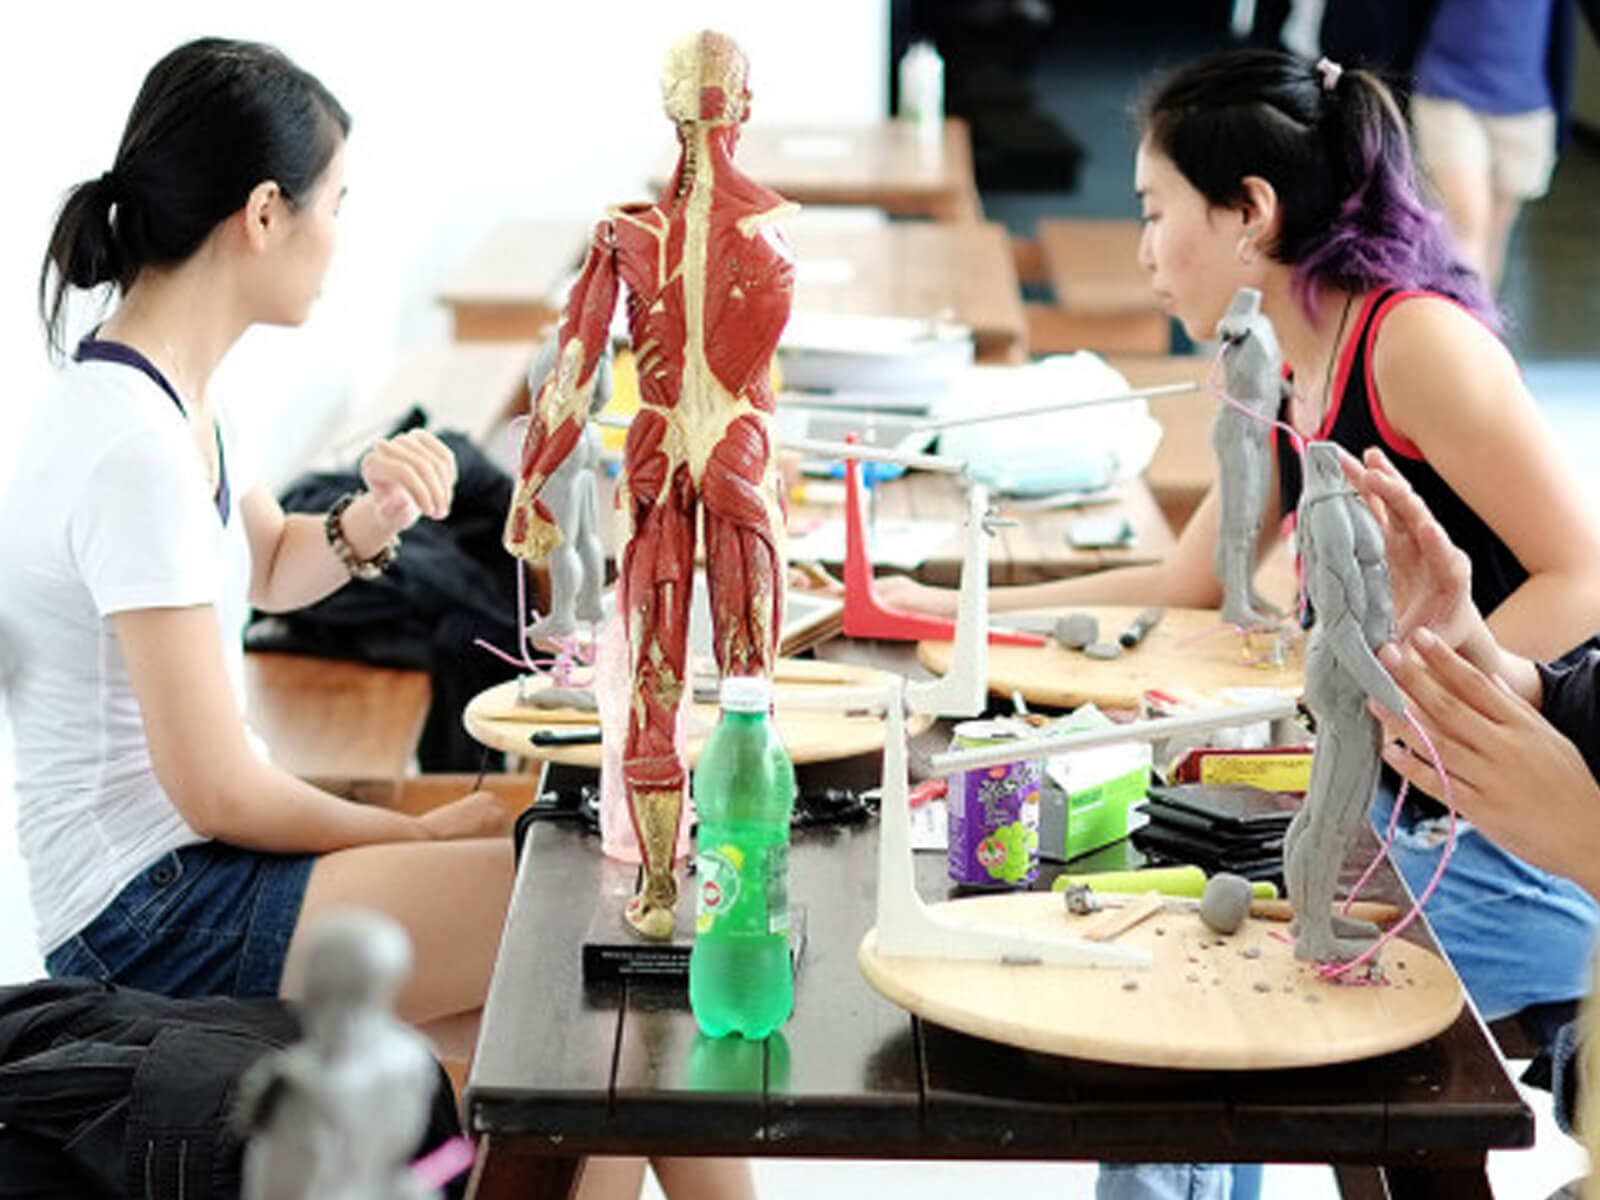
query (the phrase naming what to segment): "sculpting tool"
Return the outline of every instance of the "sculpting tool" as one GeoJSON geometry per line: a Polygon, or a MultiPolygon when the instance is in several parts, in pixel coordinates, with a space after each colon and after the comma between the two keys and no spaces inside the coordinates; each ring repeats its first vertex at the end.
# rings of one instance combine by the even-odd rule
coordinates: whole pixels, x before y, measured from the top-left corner
{"type": "Polygon", "coordinates": [[[1122,647],[1130,649],[1136,646],[1160,621],[1164,615],[1164,608],[1160,606],[1153,606],[1143,610],[1119,636],[1119,642],[1122,647]]]}
{"type": "MultiPolygon", "coordinates": [[[[1139,894],[1092,891],[1086,888],[1088,898],[1084,908],[1087,912],[1127,908],[1149,895],[1161,895],[1162,907],[1168,911],[1199,911],[1199,898],[1165,895],[1149,892],[1139,894]]],[[[1384,902],[1357,900],[1347,913],[1336,902],[1335,911],[1354,920],[1367,921],[1384,929],[1399,919],[1402,911],[1395,905],[1384,902]]],[[[1293,919],[1293,909],[1288,899],[1267,899],[1255,897],[1249,903],[1249,915],[1257,919],[1286,922],[1293,919]]],[[[1068,888],[1069,896],[1075,893],[1068,888]]]]}

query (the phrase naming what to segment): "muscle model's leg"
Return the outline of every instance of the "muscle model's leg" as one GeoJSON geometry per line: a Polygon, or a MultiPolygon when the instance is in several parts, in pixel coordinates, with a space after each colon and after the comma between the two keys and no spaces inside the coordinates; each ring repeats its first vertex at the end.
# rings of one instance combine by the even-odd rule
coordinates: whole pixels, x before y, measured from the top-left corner
{"type": "Polygon", "coordinates": [[[782,617],[783,579],[780,514],[771,476],[765,431],[753,416],[732,422],[710,458],[704,477],[706,556],[715,657],[723,675],[771,675],[782,617]]]}
{"type": "Polygon", "coordinates": [[[677,890],[672,861],[686,778],[674,741],[678,708],[688,676],[688,624],[693,583],[696,503],[686,467],[671,465],[670,485],[659,490],[653,485],[669,465],[659,451],[640,461],[628,484],[634,527],[624,552],[619,592],[628,637],[632,675],[630,711],[623,766],[630,813],[640,845],[645,874],[640,889],[625,911],[626,920],[644,936],[665,938],[671,935],[677,890]]]}

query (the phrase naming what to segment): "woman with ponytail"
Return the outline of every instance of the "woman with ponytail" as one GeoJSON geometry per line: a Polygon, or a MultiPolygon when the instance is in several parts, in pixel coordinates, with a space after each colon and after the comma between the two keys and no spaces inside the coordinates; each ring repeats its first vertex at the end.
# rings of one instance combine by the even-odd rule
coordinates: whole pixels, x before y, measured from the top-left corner
{"type": "MultiPolygon", "coordinates": [[[[1135,176],[1145,224],[1139,254],[1159,301],[1196,341],[1210,341],[1237,288],[1257,288],[1292,375],[1291,397],[1278,415],[1300,438],[1332,440],[1357,456],[1371,446],[1382,448],[1472,563],[1472,597],[1501,645],[1528,658],[1557,659],[1600,630],[1600,536],[1570,469],[1497,332],[1500,318],[1480,278],[1461,258],[1441,217],[1422,203],[1403,117],[1381,81],[1369,73],[1272,51],[1238,50],[1201,59],[1159,82],[1142,104],[1135,176]]],[[[1585,963],[1600,911],[1582,889],[1520,861],[1471,830],[1463,835],[1427,914],[1485,1019],[1574,1001],[1586,991],[1585,963]]],[[[1164,562],[991,592],[996,610],[1079,604],[1154,604],[1216,608],[1222,596],[1212,563],[1218,539],[1218,500],[1213,488],[1164,562]]],[[[1443,841],[1425,804],[1402,822],[1393,857],[1415,891],[1429,880],[1443,841]]],[[[1279,486],[1263,514],[1261,552],[1276,544],[1299,499],[1302,479],[1288,435],[1275,438],[1279,486]]],[[[884,580],[884,599],[910,607],[953,613],[954,593],[899,580],[884,580]]],[[[1136,1169],[1102,1174],[1103,1196],[1164,1194],[1136,1169]]],[[[1373,813],[1387,821],[1387,799],[1373,813]]]]}
{"type": "Polygon", "coordinates": [[[110,169],[68,192],[42,262],[38,295],[47,343],[62,365],[26,430],[0,525],[0,633],[16,663],[5,682],[15,731],[20,844],[29,870],[40,950],[52,975],[87,975],[169,995],[272,994],[294,986],[308,925],[334,905],[367,904],[400,919],[413,940],[418,964],[397,1008],[417,1025],[457,1020],[483,1004],[513,867],[502,807],[481,792],[418,818],[341,800],[286,774],[259,753],[241,717],[242,631],[251,604],[276,612],[312,602],[353,577],[380,572],[411,523],[448,512],[456,469],[449,450],[425,432],[378,444],[362,461],[365,489],[325,517],[289,516],[247,476],[247,459],[209,382],[216,364],[250,325],[302,323],[319,292],[335,246],[349,116],[320,81],[265,45],[206,38],[173,49],[144,78],[110,169]],[[70,348],[65,336],[72,297],[100,289],[115,301],[104,321],[70,348]],[[446,912],[431,899],[447,889],[457,898],[446,912]]]}
{"type": "MultiPolygon", "coordinates": [[[[225,410],[208,386],[218,361],[252,324],[300,325],[319,293],[334,250],[350,117],[321,82],[268,46],[208,37],[177,47],[150,70],[136,98],[111,167],[67,194],[41,267],[38,298],[48,346],[64,363],[26,431],[0,522],[0,637],[15,745],[20,834],[46,969],[177,996],[296,994],[310,926],[335,907],[373,907],[401,922],[411,938],[415,966],[395,1002],[399,1015],[428,1033],[443,1056],[463,1060],[471,1053],[510,894],[514,860],[504,809],[481,791],[418,816],[345,801],[286,774],[259,753],[242,719],[242,631],[250,606],[277,612],[311,603],[350,580],[381,574],[414,521],[448,514],[456,475],[451,451],[425,430],[377,443],[361,461],[364,490],[343,497],[325,516],[289,515],[248,477],[225,410]],[[69,349],[65,332],[73,297],[100,289],[115,301],[103,323],[69,349]]],[[[744,1162],[665,1159],[657,1167],[668,1194],[740,1200],[753,1192],[744,1162]]],[[[586,1171],[583,1195],[636,1196],[643,1163],[605,1159],[586,1171]]]]}

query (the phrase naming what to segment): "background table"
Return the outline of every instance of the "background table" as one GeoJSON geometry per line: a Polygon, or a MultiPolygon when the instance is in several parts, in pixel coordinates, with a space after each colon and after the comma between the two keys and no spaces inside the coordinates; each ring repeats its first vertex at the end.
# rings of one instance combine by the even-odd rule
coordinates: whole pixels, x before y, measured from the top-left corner
{"type": "MultiPolygon", "coordinates": [[[[911,1017],[873,992],[856,966],[857,943],[874,919],[876,828],[823,828],[799,833],[792,854],[791,897],[807,907],[807,940],[797,981],[795,1014],[777,1037],[755,1044],[699,1036],[681,988],[640,981],[584,985],[577,951],[594,904],[628,894],[632,870],[600,857],[595,839],[566,827],[535,826],[519,873],[466,1098],[469,1128],[480,1144],[477,1197],[566,1195],[581,1154],[645,1154],[1161,1161],[1321,1161],[1382,1166],[1392,1196],[1489,1197],[1483,1161],[1487,1149],[1530,1145],[1534,1123],[1470,1007],[1441,1035],[1410,1050],[1343,1066],[1268,1072],[1182,1072],[1120,1067],[1032,1053],[962,1035],[911,1017]]],[[[918,854],[919,887],[930,900],[945,895],[941,857],[918,854]]],[[[1372,895],[1402,900],[1396,877],[1384,870],[1372,895]]]]}
{"type": "Polygon", "coordinates": [[[951,320],[972,328],[977,360],[995,363],[1024,362],[1028,352],[1027,327],[1015,265],[1006,228],[996,223],[960,223],[894,222],[876,226],[850,227],[806,223],[802,218],[785,229],[796,254],[797,269],[794,302],[795,310],[951,320]]]}
{"type": "MultiPolygon", "coordinates": [[[[910,126],[893,118],[859,125],[797,127],[768,125],[756,118],[743,128],[734,159],[740,170],[757,182],[802,205],[870,206],[898,216],[925,217],[947,222],[980,220],[981,207],[974,178],[970,136],[966,123],[958,118],[946,118],[941,140],[931,149],[910,126]]],[[[651,188],[659,192],[676,164],[676,155],[665,155],[652,172],[651,188]]]]}

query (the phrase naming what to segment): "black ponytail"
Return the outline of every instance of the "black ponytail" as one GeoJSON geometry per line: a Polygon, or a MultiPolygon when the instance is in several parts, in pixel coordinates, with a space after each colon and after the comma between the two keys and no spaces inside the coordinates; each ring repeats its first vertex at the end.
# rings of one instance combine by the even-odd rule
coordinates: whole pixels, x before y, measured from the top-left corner
{"type": "Polygon", "coordinates": [[[124,292],[146,266],[176,266],[194,253],[221,221],[239,210],[257,184],[273,180],[289,204],[296,205],[311,191],[351,126],[348,114],[318,80],[267,45],[205,37],[176,48],[153,67],[145,79],[128,118],[112,170],[72,188],[62,206],[41,265],[38,289],[39,311],[51,352],[63,354],[64,308],[69,288],[89,290],[109,284],[124,292]]]}
{"type": "Polygon", "coordinates": [[[1254,174],[1273,184],[1283,212],[1278,237],[1266,252],[1294,269],[1294,285],[1305,310],[1315,317],[1318,291],[1325,286],[1359,292],[1384,287],[1422,288],[1453,297],[1497,330],[1501,318],[1481,279],[1465,264],[1442,219],[1421,197],[1404,118],[1386,85],[1369,71],[1310,64],[1279,50],[1234,50],[1204,58],[1175,72],[1153,90],[1141,109],[1141,132],[1214,207],[1237,207],[1244,199],[1243,179],[1254,174]]]}

